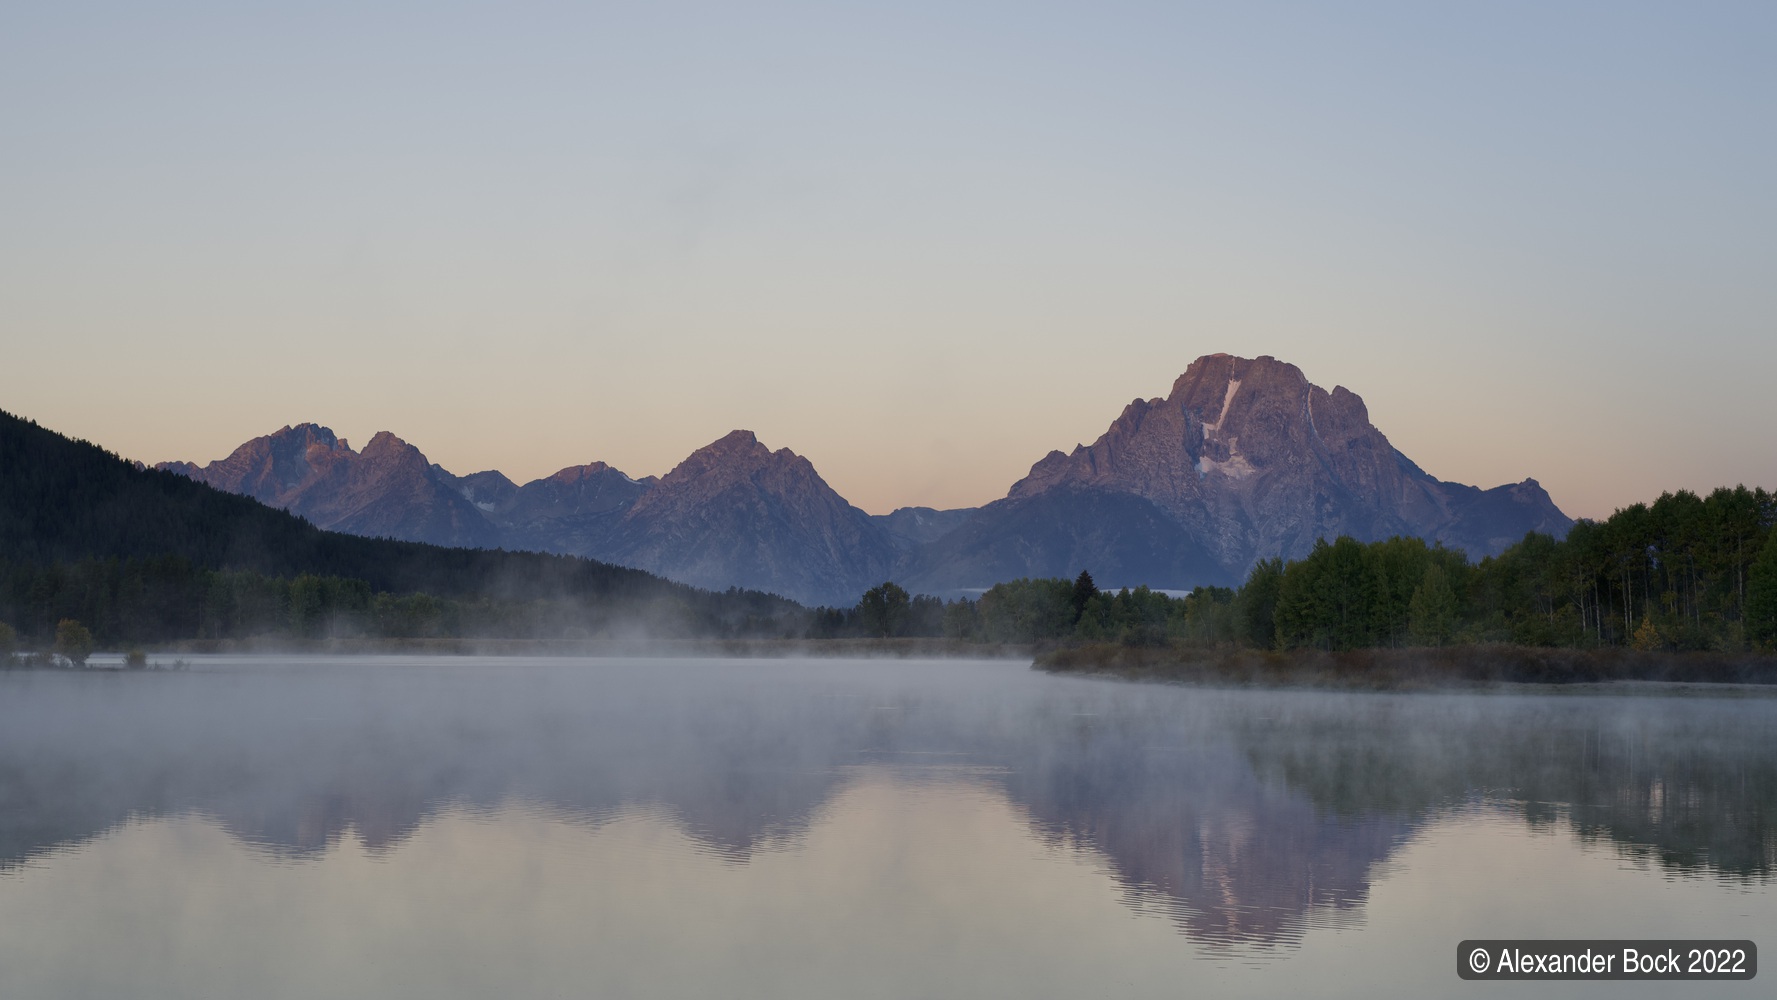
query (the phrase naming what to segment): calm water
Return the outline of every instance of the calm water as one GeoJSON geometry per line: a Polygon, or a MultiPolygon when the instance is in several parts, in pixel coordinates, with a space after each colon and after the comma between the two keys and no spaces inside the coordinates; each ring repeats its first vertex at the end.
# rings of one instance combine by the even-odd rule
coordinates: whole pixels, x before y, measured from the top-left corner
{"type": "Polygon", "coordinates": [[[1600,695],[1350,695],[1202,690],[1049,677],[1008,662],[211,658],[182,673],[0,676],[0,997],[697,997],[1666,996],[1676,987],[1721,996],[1772,996],[1770,979],[1702,985],[1465,983],[1454,975],[1455,944],[1466,937],[1747,938],[1777,944],[1777,699],[1600,695]]]}

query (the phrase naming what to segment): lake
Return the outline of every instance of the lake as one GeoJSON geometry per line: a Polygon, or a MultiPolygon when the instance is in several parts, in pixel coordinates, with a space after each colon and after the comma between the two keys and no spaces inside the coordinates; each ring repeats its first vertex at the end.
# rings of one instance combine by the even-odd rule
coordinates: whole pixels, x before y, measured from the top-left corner
{"type": "Polygon", "coordinates": [[[188,671],[0,673],[0,997],[167,997],[1326,997],[1771,995],[1770,983],[1468,983],[1455,976],[1456,944],[1468,938],[1759,938],[1777,922],[1777,698],[1745,690],[1385,694],[1220,690],[1048,676],[1011,661],[195,657],[188,671]]]}

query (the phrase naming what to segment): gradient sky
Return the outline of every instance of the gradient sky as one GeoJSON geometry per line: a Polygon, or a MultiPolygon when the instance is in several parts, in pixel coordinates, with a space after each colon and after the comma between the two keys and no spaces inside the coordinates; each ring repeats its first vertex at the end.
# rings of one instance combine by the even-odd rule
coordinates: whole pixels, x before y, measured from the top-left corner
{"type": "Polygon", "coordinates": [[[1487,486],[1536,476],[1570,515],[1597,516],[1668,489],[1777,481],[1777,4],[763,3],[71,3],[0,7],[0,407],[143,460],[211,459],[290,422],[319,421],[358,444],[388,428],[458,474],[497,467],[520,482],[589,460],[654,475],[736,426],[808,456],[836,489],[867,511],[995,500],[1045,452],[1096,438],[1131,398],[1158,396],[1201,353],[1271,354],[1362,395],[1390,441],[1437,477],[1487,486]]]}

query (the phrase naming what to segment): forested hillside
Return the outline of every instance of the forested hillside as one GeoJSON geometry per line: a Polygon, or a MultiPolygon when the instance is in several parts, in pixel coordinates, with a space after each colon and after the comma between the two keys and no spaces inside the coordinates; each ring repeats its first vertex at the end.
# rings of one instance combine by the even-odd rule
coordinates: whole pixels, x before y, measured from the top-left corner
{"type": "Polygon", "coordinates": [[[62,618],[76,618],[92,626],[102,641],[249,634],[347,628],[367,634],[412,634],[416,618],[427,632],[472,625],[477,632],[573,634],[617,628],[627,621],[667,624],[693,634],[731,634],[736,630],[770,628],[777,617],[801,612],[792,602],[754,592],[711,593],[667,581],[648,573],[580,558],[493,550],[456,549],[324,532],[293,516],[171,473],[138,467],[89,443],[72,440],[0,411],[0,617],[28,637],[42,637],[62,618]]]}

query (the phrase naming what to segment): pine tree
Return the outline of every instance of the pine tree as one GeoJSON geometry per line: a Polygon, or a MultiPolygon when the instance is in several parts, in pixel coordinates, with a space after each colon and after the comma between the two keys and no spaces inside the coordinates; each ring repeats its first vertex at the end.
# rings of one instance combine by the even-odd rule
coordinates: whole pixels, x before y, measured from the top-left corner
{"type": "Polygon", "coordinates": [[[1083,569],[1074,583],[1070,602],[1073,610],[1073,621],[1077,624],[1088,603],[1099,592],[1089,572],[1083,569]]]}

